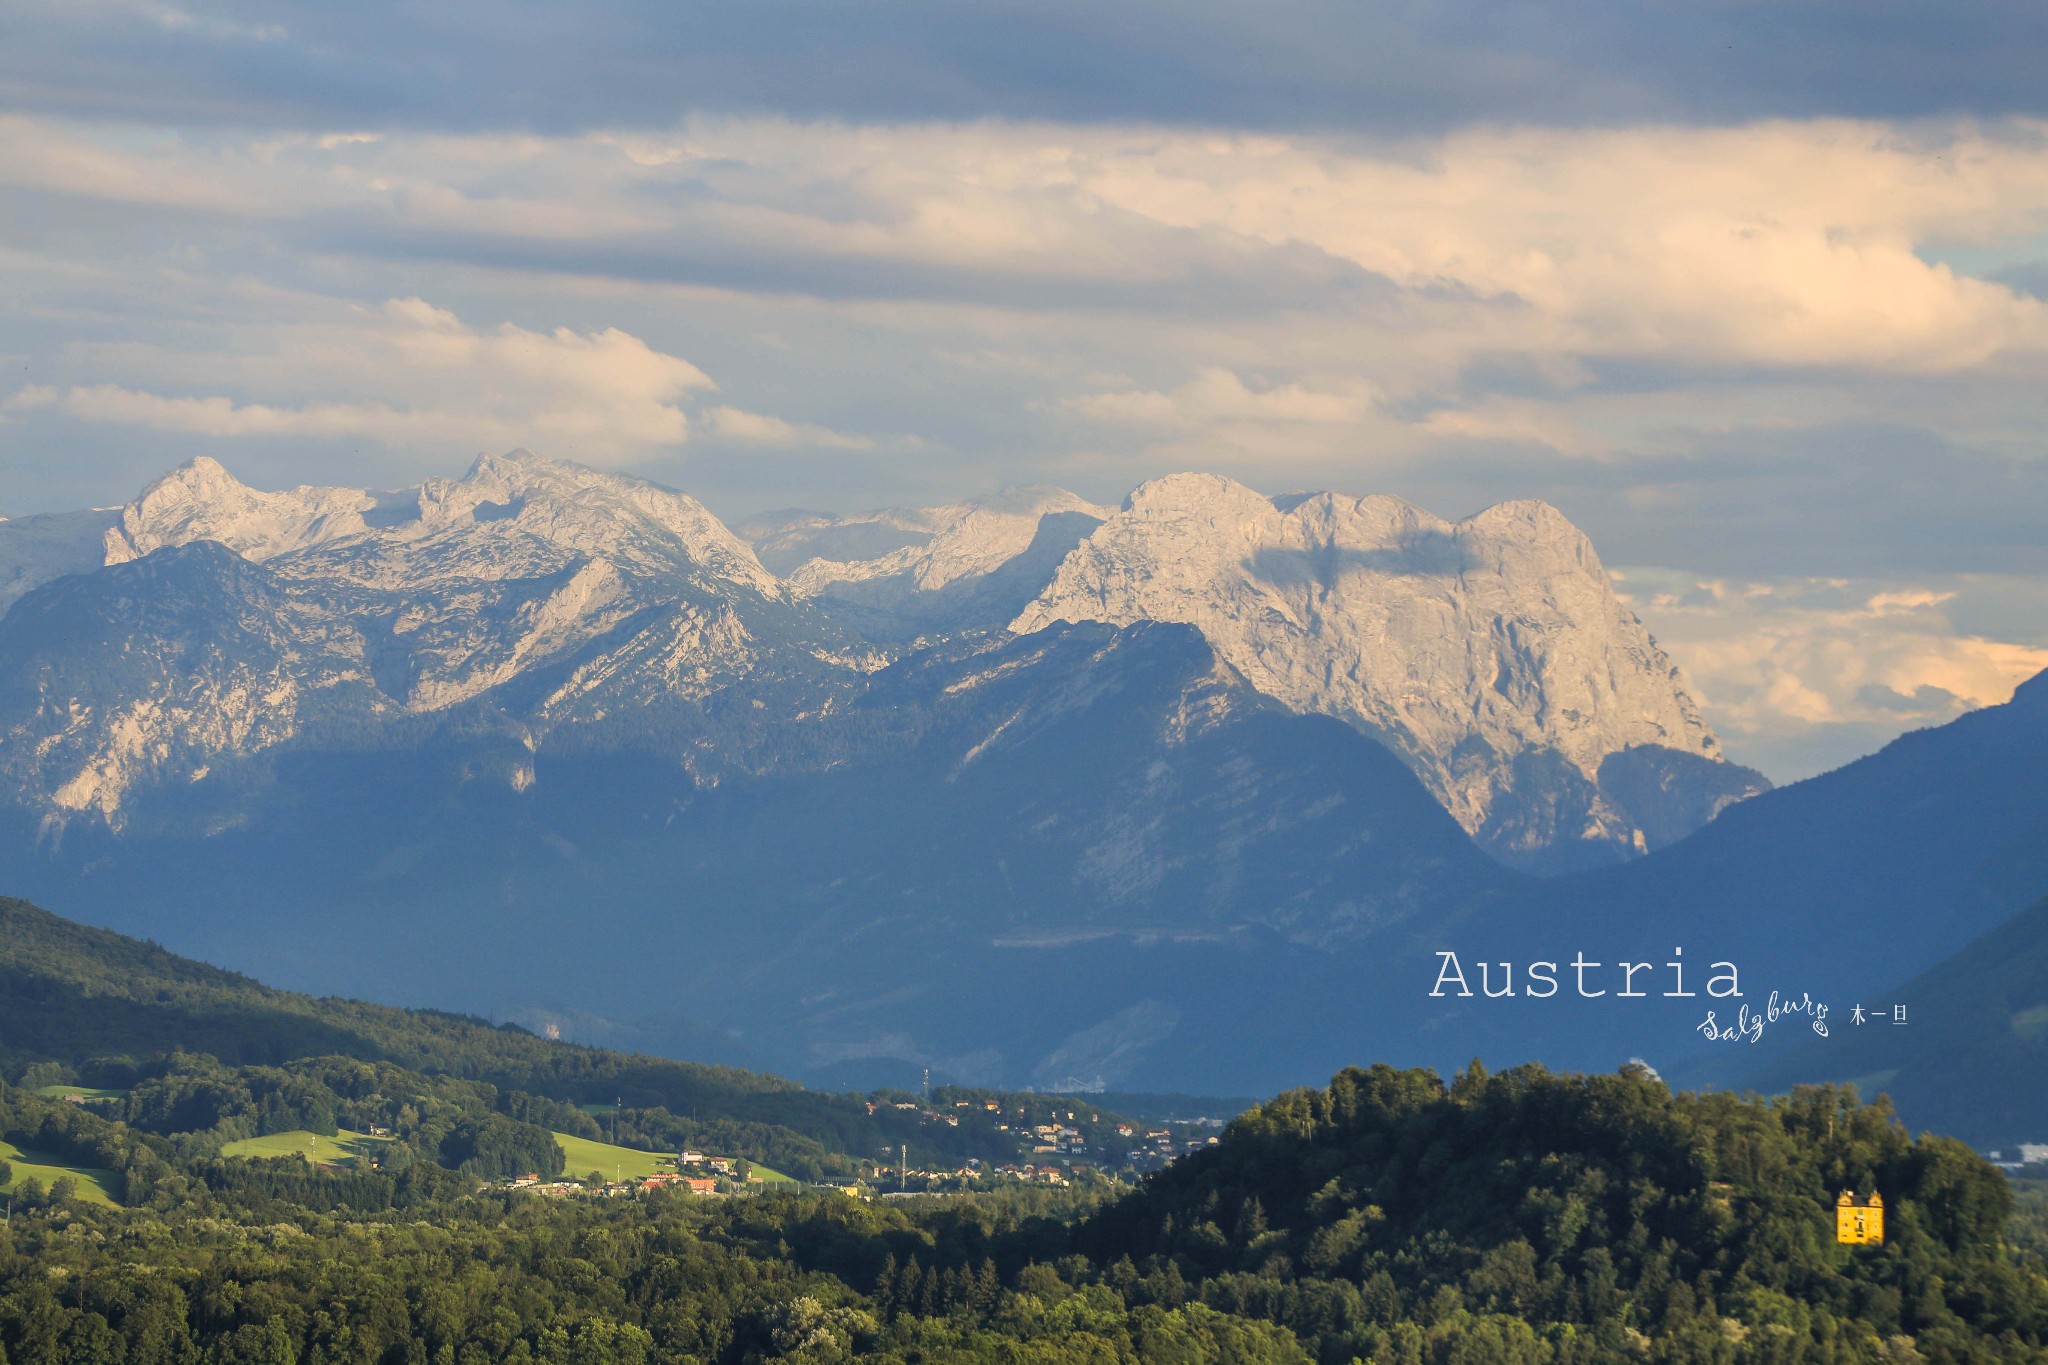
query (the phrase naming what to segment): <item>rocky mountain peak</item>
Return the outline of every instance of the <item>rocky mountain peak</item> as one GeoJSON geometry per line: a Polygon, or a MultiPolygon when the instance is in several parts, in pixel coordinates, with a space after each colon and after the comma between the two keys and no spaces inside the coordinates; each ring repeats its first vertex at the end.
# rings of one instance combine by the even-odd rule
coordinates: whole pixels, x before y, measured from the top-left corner
{"type": "Polygon", "coordinates": [[[126,563],[165,546],[216,540],[250,559],[261,560],[366,531],[363,513],[376,505],[373,496],[358,489],[304,487],[282,492],[261,492],[240,482],[216,460],[201,455],[155,481],[121,511],[117,524],[105,532],[104,564],[126,563]]]}
{"type": "Polygon", "coordinates": [[[1045,590],[1010,625],[1026,633],[1058,621],[1179,621],[1194,625],[1260,690],[1299,711],[1337,715],[1382,740],[1403,757],[1461,823],[1509,860],[1536,862],[1556,844],[1637,847],[1646,821],[1633,821],[1598,789],[1602,761],[1631,747],[1652,746],[1715,761],[1719,745],[1675,669],[1615,594],[1588,539],[1556,509],[1536,500],[1503,503],[1454,523],[1392,496],[1322,493],[1271,498],[1222,476],[1190,473],[1149,480],[1065,558],[1045,590]]]}
{"type": "Polygon", "coordinates": [[[792,592],[844,616],[877,638],[909,638],[925,633],[998,628],[1041,589],[1065,554],[1112,512],[1063,489],[1035,484],[931,508],[897,509],[832,520],[813,519],[779,528],[762,546],[785,569],[792,592]]]}
{"type": "Polygon", "coordinates": [[[431,478],[415,488],[392,492],[311,486],[271,493],[246,486],[216,460],[198,457],[152,483],[122,511],[104,539],[104,564],[124,563],[167,546],[214,540],[253,560],[293,559],[282,571],[295,578],[339,572],[364,584],[393,587],[451,576],[495,580],[558,572],[586,559],[609,558],[627,577],[672,577],[678,573],[741,587],[771,598],[787,594],[746,545],[696,499],[643,480],[517,450],[501,455],[480,455],[460,479],[431,478]]]}

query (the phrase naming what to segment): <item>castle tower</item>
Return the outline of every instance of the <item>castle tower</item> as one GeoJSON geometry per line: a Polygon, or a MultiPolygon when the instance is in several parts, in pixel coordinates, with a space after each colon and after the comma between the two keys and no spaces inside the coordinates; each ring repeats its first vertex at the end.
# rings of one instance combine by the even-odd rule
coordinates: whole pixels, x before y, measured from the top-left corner
{"type": "Polygon", "coordinates": [[[1884,1208],[1881,1196],[1874,1192],[1866,1203],[1858,1204],[1851,1190],[1843,1190],[1839,1196],[1836,1205],[1836,1231],[1838,1243],[1852,1245],[1882,1245],[1884,1241],[1884,1208]]]}

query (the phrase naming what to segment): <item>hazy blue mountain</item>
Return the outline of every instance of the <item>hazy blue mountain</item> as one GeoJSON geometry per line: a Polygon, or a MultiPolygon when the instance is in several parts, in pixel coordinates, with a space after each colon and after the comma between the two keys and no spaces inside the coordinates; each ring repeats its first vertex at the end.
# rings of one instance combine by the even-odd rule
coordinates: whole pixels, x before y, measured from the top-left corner
{"type": "MultiPolygon", "coordinates": [[[[702,1028],[657,1040],[661,1015],[718,1024],[746,1051],[811,1076],[852,1077],[865,1065],[908,1059],[962,1078],[1099,1085],[1137,1076],[1182,1087],[1217,1074],[1295,1074],[1305,1050],[1288,1040],[1378,952],[1512,886],[1392,754],[1337,721],[1291,714],[1243,684],[1189,627],[1067,625],[1022,638],[924,652],[876,675],[856,702],[817,726],[773,771],[702,785],[675,765],[634,752],[529,753],[521,734],[478,711],[393,743],[322,749],[285,745],[187,790],[138,799],[123,833],[79,826],[20,866],[22,888],[57,908],[296,986],[451,1005],[541,1022],[583,1011],[642,1030],[635,1040],[702,1050],[702,1028]]],[[[1316,1066],[1352,1048],[1355,1035],[1310,1048],[1316,1066]]],[[[13,847],[33,837],[17,816],[13,847]]]]}
{"type": "MultiPolygon", "coordinates": [[[[1867,1097],[1887,1092],[1909,1124],[1947,1131],[1986,1148],[2014,1149],[2021,1143],[2048,1144],[2048,986],[2048,900],[2040,901],[1952,957],[1890,992],[1861,999],[1866,1008],[1882,1007],[1859,1025],[1843,1009],[1830,1039],[1815,1039],[1744,1071],[1742,1084],[1771,1092],[1813,1080],[1854,1082],[1867,1097]],[[1905,1023],[1896,1023],[1890,1012],[1895,1005],[1906,1006],[1905,1023]]],[[[2048,844],[2048,821],[2034,829],[2035,838],[2048,844]]]]}
{"type": "Polygon", "coordinates": [[[17,806],[42,810],[53,825],[83,815],[118,828],[125,822],[123,803],[135,787],[168,783],[180,789],[204,778],[215,756],[259,750],[301,733],[368,717],[390,706],[373,686],[353,625],[332,611],[292,598],[273,573],[212,542],[198,542],[84,575],[62,577],[25,595],[0,621],[0,774],[17,806]]]}
{"type": "Polygon", "coordinates": [[[63,575],[90,571],[104,563],[104,536],[118,516],[110,510],[87,511],[8,517],[0,515],[0,613],[31,588],[63,575]]]}
{"type": "MultiPolygon", "coordinates": [[[[636,750],[530,751],[523,730],[480,707],[354,747],[285,744],[181,790],[138,800],[125,832],[74,826],[56,846],[19,813],[4,832],[17,887],[58,908],[295,986],[457,1006],[702,1057],[750,1057],[819,1080],[855,1080],[928,1063],[945,1075],[1031,1084],[1253,1090],[1311,1075],[1345,1053],[1448,1067],[1469,1056],[1575,1065],[1643,1056],[1679,1079],[1731,1081],[1794,1048],[1803,1022],[1780,1024],[1759,1044],[1705,1044],[1692,1030],[1715,1001],[1662,999],[1671,947],[1684,946],[1697,992],[1712,960],[1735,960],[1753,1007],[1775,990],[1820,995],[1837,1013],[1880,998],[2041,896],[2048,809],[2048,680],[2033,681],[2010,703],[1904,739],[1856,765],[1740,805],[1696,835],[1631,865],[1541,882],[1507,873],[1481,854],[1397,759],[1334,719],[1291,714],[1245,686],[1188,627],[1064,625],[1031,636],[924,651],[870,678],[858,698],[806,727],[778,726],[775,762],[708,784],[636,750]],[[1477,961],[1595,960],[1604,999],[1532,1000],[1431,999],[1440,948],[1477,961]],[[1617,1000],[1616,961],[1659,963],[1644,1000],[1617,1000]]],[[[744,727],[752,707],[700,717],[704,735],[744,727]]]]}
{"type": "Polygon", "coordinates": [[[342,489],[250,490],[203,461],[160,481],[104,527],[106,565],[39,583],[0,618],[0,888],[296,988],[470,1009],[609,1043],[764,1063],[815,1079],[862,1079],[926,1065],[966,1081],[1247,1093],[1310,1079],[1361,1055],[1448,1067],[1474,1056],[1602,1069],[1639,1054],[1677,1077],[1731,1081],[1793,1042],[1790,1024],[1744,1054],[1695,1035],[1707,1001],[1432,998],[1441,950],[1468,964],[1588,959],[1647,963],[1737,961],[1749,999],[1809,991],[1837,1006],[1898,987],[2048,891],[2048,683],[1826,776],[1759,797],[1754,775],[1723,761],[1668,662],[1614,600],[1585,538],[1541,504],[1511,504],[1455,524],[1387,499],[1271,498],[1178,476],[1113,513],[1046,489],[866,520],[793,516],[754,529],[787,580],[693,500],[640,481],[519,456],[395,495],[342,489]],[[1553,737],[1537,724],[1560,697],[1591,687],[1644,702],[1647,729],[1578,713],[1553,737]],[[1382,725],[1365,714],[1448,648],[1453,684],[1382,725]],[[1339,656],[1365,658],[1381,612],[1404,650],[1324,696],[1339,656]],[[1495,861],[1517,850],[1582,870],[1540,881],[1495,861]],[[1195,620],[1112,619],[1155,599],[1195,620]],[[1500,700],[1462,731],[1474,678],[1500,700]],[[1266,539],[1249,559],[1225,545],[1243,522],[1266,539]],[[1265,647],[1262,686],[1232,654],[1265,647]]]}
{"type": "MultiPolygon", "coordinates": [[[[1747,1004],[1764,1008],[1770,993],[1815,995],[1841,1017],[1857,1002],[1890,1001],[1904,986],[2048,892],[2048,673],[2023,684],[2009,704],[1976,711],[1942,727],[1913,733],[1842,769],[1744,801],[1683,842],[1631,865],[1534,884],[1443,935],[1435,948],[1460,952],[1461,961],[1569,961],[1576,952],[1609,965],[1596,985],[1614,992],[1617,961],[1649,962],[1658,974],[1642,978],[1650,999],[1574,1000],[1568,983],[1554,999],[1479,1000],[1438,1000],[1442,1025],[1489,1058],[1539,1057],[1569,1065],[1641,1055],[1677,1078],[1728,1083],[1753,1074],[1812,1033],[1801,1021],[1774,1025],[1761,1042],[1708,1044],[1693,1031],[1711,1007],[1724,1025],[1742,1002],[1663,998],[1675,946],[1693,966],[1688,988],[1703,991],[1707,964],[1725,958],[1740,967],[1747,1004]]],[[[1410,962],[1418,1001],[1436,978],[1428,962],[1410,962]]],[[[1810,1063],[1843,1037],[1838,1027],[1826,1043],[1803,1054],[1810,1063]]]]}

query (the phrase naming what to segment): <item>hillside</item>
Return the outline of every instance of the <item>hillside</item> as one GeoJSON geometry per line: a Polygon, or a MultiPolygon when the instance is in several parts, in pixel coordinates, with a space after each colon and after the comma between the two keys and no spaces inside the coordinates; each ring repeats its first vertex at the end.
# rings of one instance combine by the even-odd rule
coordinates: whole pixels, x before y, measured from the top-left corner
{"type": "MultiPolygon", "coordinates": [[[[938,1127],[886,1105],[875,1110],[854,1096],[812,1091],[770,1075],[560,1043],[464,1016],[288,993],[112,932],[74,924],[20,900],[0,899],[0,1077],[71,1075],[124,1087],[115,1110],[166,1133],[213,1128],[236,1113],[265,1114],[266,1095],[277,1095],[273,1116],[255,1120],[261,1131],[295,1130],[323,1117],[332,1133],[335,1109],[374,1078],[364,1093],[415,1094],[457,1112],[510,1110],[537,1121],[578,1123],[592,1139],[599,1131],[576,1105],[627,1106],[631,1131],[656,1150],[692,1140],[772,1165],[798,1160],[814,1171],[830,1153],[864,1156],[907,1141],[927,1150],[1008,1159],[1016,1145],[994,1133],[938,1127]]],[[[364,1110],[364,1125],[382,1115],[364,1110]]]]}
{"type": "Polygon", "coordinates": [[[1219,1145],[1175,1164],[1077,1229],[1075,1245],[1131,1292],[1155,1296],[1168,1269],[1188,1297],[1283,1324],[1329,1359],[1474,1360],[2037,1360],[2048,1345],[2048,1281],[2039,1262],[2015,1264],[2004,1243],[2014,1198],[1999,1173],[1953,1139],[1909,1136],[1884,1108],[1860,1105],[1850,1091],[1804,1090],[1783,1101],[1672,1093],[1639,1067],[1604,1076],[1555,1076],[1533,1067],[1489,1076],[1476,1064],[1447,1087],[1433,1073],[1348,1069],[1324,1089],[1292,1091],[1233,1121],[1219,1145]],[[1834,1203],[1841,1190],[1882,1194],[1888,1214],[1882,1250],[1835,1243],[1834,1203]]]}
{"type": "MultiPolygon", "coordinates": [[[[1463,961],[1570,961],[1575,950],[1600,963],[1643,962],[1665,975],[1645,999],[1617,1001],[1613,982],[1593,982],[1608,998],[1499,999],[1429,999],[1436,1029],[1473,1055],[1595,1069],[1641,1056],[1679,1083],[1739,1084],[1767,1069],[1779,1082],[1872,1076],[1896,1066],[1921,1035],[1913,1025],[1877,1036],[1865,1029],[1854,1069],[1843,1063],[1856,1036],[1840,1027],[1852,1008],[1905,999],[1908,986],[2048,893],[2048,674],[2022,685],[2009,703],[1972,712],[1943,727],[1915,732],[1840,770],[1747,800],[1680,844],[1627,866],[1521,886],[1397,967],[1422,1001],[1436,976],[1435,950],[1459,951],[1463,961]],[[1754,1045],[1706,1044],[1695,1032],[1714,1000],[1664,998],[1674,946],[1695,964],[1732,960],[1742,972],[1746,1004],[1761,1011],[1771,994],[1811,994],[1831,1007],[1835,1027],[1824,1043],[1798,1048],[1810,1029],[1778,1027],[1754,1045]]],[[[1977,1118],[1997,1103],[2000,1072],[1959,1066],[1951,1103],[1928,1104],[1929,1091],[1898,1092],[1908,1122],[1976,1133],[2000,1127],[1977,1118]]],[[[1459,1059],[1445,1047],[1415,1058],[1444,1067],[1459,1059]]],[[[1743,1002],[1721,1001],[1723,1020],[1743,1002]]]]}
{"type": "Polygon", "coordinates": [[[1951,958],[1886,995],[1883,1004],[1904,1003],[1908,1022],[1901,1028],[1880,1017],[1865,1026],[1845,1025],[1840,1040],[1811,1044],[1748,1071],[1743,1083],[1771,1091],[1811,1080],[1853,1081],[1867,1092],[1884,1091],[1912,1121],[1958,1135],[1983,1148],[2014,1149],[2022,1143],[2048,1143],[2048,1040],[2048,899],[1973,942],[1951,958]]]}
{"type": "Polygon", "coordinates": [[[157,945],[67,921],[24,901],[0,898],[0,1070],[12,1072],[37,1061],[82,1062],[121,1055],[138,1056],[174,1049],[207,1053],[230,1065],[272,1065],[302,1057],[343,1056],[507,1084],[559,1083],[588,1088],[590,1102],[614,1099],[613,1083],[627,1085],[655,1102],[728,1108],[809,1094],[793,1083],[736,1069],[620,1054],[544,1040],[518,1029],[431,1010],[408,1010],[331,997],[318,998],[271,989],[250,978],[172,954],[157,945]]]}

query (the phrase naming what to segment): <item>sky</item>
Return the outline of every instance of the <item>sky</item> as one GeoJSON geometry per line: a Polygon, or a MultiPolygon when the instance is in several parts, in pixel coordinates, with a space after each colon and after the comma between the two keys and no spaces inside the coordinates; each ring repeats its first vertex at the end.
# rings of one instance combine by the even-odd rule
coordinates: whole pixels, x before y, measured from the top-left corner
{"type": "Polygon", "coordinates": [[[1841,764],[1906,731],[1997,701],[2048,663],[2048,39],[2038,4],[1676,0],[1555,3],[794,3],[167,4],[149,0],[15,0],[0,9],[0,514],[119,504],[175,463],[209,453],[253,485],[405,485],[512,446],[635,472],[696,494],[721,513],[935,503],[1016,483],[1054,483],[1111,503],[1146,477],[1204,468],[1270,491],[1392,492],[1454,517],[1507,498],[1544,497],[1590,534],[1623,594],[1685,671],[1732,755],[1786,781],[1841,764]]]}

